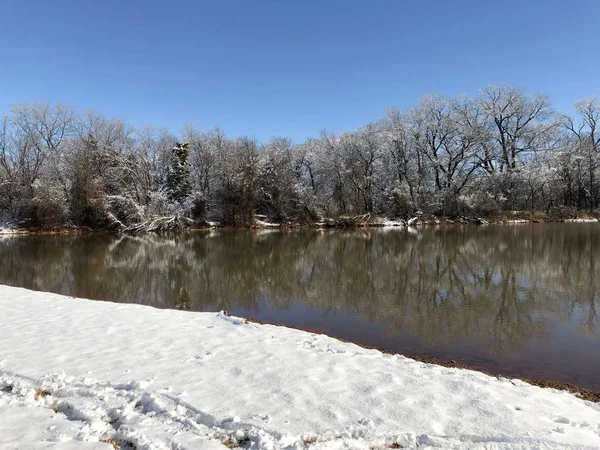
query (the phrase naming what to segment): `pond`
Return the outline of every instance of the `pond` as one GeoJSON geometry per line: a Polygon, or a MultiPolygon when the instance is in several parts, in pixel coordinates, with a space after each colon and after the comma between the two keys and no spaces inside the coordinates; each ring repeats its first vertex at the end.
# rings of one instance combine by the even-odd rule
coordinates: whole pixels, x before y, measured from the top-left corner
{"type": "Polygon", "coordinates": [[[450,360],[499,374],[565,382],[600,391],[600,320],[596,312],[600,305],[600,223],[451,226],[411,229],[394,229],[263,231],[238,230],[185,233],[163,236],[133,236],[102,234],[71,236],[25,236],[0,239],[0,283],[87,298],[198,311],[228,310],[230,314],[322,332],[363,345],[400,353],[450,360]]]}

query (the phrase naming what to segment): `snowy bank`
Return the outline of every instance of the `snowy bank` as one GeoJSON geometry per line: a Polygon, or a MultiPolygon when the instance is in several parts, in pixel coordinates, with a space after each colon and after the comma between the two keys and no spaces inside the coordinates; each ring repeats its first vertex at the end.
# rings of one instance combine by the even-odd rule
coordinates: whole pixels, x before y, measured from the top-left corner
{"type": "Polygon", "coordinates": [[[568,393],[531,386],[517,380],[498,379],[477,372],[425,364],[397,355],[388,355],[316,334],[270,325],[259,325],[218,313],[196,313],[84,300],[0,285],[0,449],[45,448],[70,449],[186,449],[234,447],[274,449],[403,448],[559,449],[600,447],[600,405],[582,400],[568,393]]]}
{"type": "Polygon", "coordinates": [[[591,223],[600,221],[596,218],[592,218],[588,217],[586,218],[577,218],[565,219],[564,222],[569,223],[591,223]]]}
{"type": "Polygon", "coordinates": [[[13,221],[0,219],[0,235],[5,235],[16,234],[20,232],[21,231],[18,226],[16,222],[13,221]]]}

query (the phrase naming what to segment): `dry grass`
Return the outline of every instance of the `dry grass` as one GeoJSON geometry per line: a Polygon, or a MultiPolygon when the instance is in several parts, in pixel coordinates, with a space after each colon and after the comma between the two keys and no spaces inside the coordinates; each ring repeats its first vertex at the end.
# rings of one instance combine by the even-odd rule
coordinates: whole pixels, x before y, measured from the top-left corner
{"type": "Polygon", "coordinates": [[[308,446],[317,442],[317,437],[313,436],[309,437],[307,437],[303,439],[303,442],[305,446],[308,446]]]}
{"type": "Polygon", "coordinates": [[[236,440],[233,439],[229,437],[229,438],[226,439],[222,441],[223,445],[224,445],[229,448],[237,448],[239,447],[236,440]]]}
{"type": "Polygon", "coordinates": [[[107,444],[112,445],[112,446],[114,450],[134,450],[137,448],[135,444],[129,441],[110,438],[112,439],[103,439],[99,441],[107,444]]]}
{"type": "Polygon", "coordinates": [[[100,442],[105,443],[111,445],[114,449],[115,450],[119,450],[118,441],[115,439],[101,439],[100,442]]]}
{"type": "Polygon", "coordinates": [[[36,388],[34,392],[34,400],[36,400],[36,401],[41,398],[45,398],[45,397],[50,395],[52,394],[48,391],[40,388],[36,388]]]}
{"type": "Polygon", "coordinates": [[[393,443],[386,445],[388,446],[378,447],[372,447],[369,449],[374,450],[383,450],[387,448],[392,449],[400,449],[405,448],[404,446],[396,442],[393,442],[393,443]]]}
{"type": "Polygon", "coordinates": [[[239,440],[235,438],[229,437],[223,440],[222,439],[223,446],[224,445],[229,448],[233,449],[234,448],[240,448],[245,446],[250,443],[250,442],[249,438],[245,437],[239,440]]]}

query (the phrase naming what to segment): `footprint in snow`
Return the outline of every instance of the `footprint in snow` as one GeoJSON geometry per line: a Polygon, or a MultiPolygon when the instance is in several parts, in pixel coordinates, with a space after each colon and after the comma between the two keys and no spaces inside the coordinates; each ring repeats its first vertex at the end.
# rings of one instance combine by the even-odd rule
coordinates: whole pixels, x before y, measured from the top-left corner
{"type": "Polygon", "coordinates": [[[215,355],[212,352],[208,351],[203,354],[199,354],[195,356],[196,359],[200,359],[200,360],[204,359],[208,359],[215,355]]]}
{"type": "Polygon", "coordinates": [[[319,339],[315,339],[311,341],[300,341],[301,347],[307,350],[317,353],[343,354],[347,351],[340,349],[335,349],[331,348],[331,345],[327,344],[324,346],[319,345],[318,340],[319,339]]]}
{"type": "Polygon", "coordinates": [[[357,422],[361,425],[367,427],[374,427],[375,425],[374,421],[371,419],[366,418],[362,418],[357,422]]]}
{"type": "Polygon", "coordinates": [[[269,415],[255,415],[251,417],[252,420],[266,422],[264,423],[269,423],[272,421],[272,417],[269,415]]]}
{"type": "Polygon", "coordinates": [[[198,354],[191,358],[189,358],[184,362],[200,361],[205,360],[210,358],[215,355],[211,352],[209,351],[205,353],[198,354]]]}
{"type": "Polygon", "coordinates": [[[569,418],[561,416],[559,416],[554,419],[555,424],[556,423],[566,424],[570,424],[571,422],[571,420],[569,418]]]}

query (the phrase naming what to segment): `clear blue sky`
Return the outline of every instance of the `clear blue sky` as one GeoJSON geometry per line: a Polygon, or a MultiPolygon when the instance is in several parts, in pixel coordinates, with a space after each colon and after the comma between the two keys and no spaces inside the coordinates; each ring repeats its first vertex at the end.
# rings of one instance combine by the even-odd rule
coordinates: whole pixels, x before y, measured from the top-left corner
{"type": "Polygon", "coordinates": [[[141,1],[125,0],[31,1],[4,1],[0,16],[0,111],[8,112],[13,104],[41,100],[64,103],[83,111],[87,108],[140,125],[148,123],[178,131],[188,122],[205,131],[218,124],[229,136],[246,135],[263,140],[283,135],[298,141],[318,134],[321,129],[337,132],[353,129],[382,116],[386,107],[412,107],[424,93],[473,94],[490,83],[508,83],[550,95],[556,109],[569,112],[574,100],[600,93],[600,0],[555,1],[503,1],[299,0],[141,1]]]}

